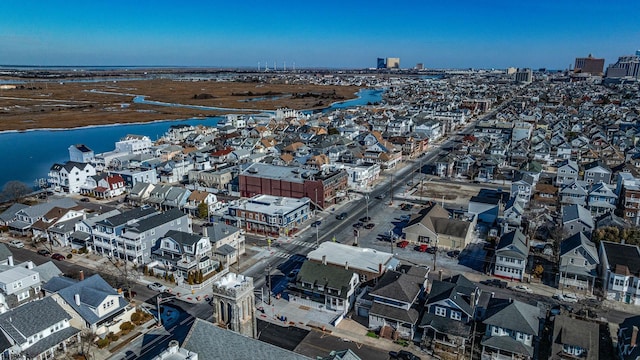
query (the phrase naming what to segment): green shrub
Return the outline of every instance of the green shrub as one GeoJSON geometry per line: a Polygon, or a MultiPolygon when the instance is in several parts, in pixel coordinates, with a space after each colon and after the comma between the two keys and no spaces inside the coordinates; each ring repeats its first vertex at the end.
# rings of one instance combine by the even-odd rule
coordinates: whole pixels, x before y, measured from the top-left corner
{"type": "Polygon", "coordinates": [[[136,312],[131,315],[131,322],[135,323],[139,323],[142,319],[142,315],[140,313],[136,312]]]}
{"type": "Polygon", "coordinates": [[[98,347],[99,348],[103,348],[109,345],[110,344],[110,340],[107,338],[103,338],[105,339],[99,339],[96,344],[98,347]]]}
{"type": "Polygon", "coordinates": [[[380,337],[373,331],[368,331],[366,335],[366,336],[376,338],[380,337]]]}
{"type": "Polygon", "coordinates": [[[135,326],[132,322],[128,321],[123,323],[120,325],[120,330],[124,331],[128,331],[132,330],[135,326]]]}
{"type": "Polygon", "coordinates": [[[70,259],[74,256],[70,253],[66,256],[68,260],[69,259],[70,259]]]}

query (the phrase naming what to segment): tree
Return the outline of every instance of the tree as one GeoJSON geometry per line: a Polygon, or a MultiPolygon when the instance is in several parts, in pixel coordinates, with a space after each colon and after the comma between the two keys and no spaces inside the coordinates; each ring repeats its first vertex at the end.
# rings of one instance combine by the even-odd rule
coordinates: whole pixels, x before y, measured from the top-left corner
{"type": "Polygon", "coordinates": [[[16,201],[23,197],[31,192],[31,190],[25,183],[18,181],[8,181],[3,188],[2,192],[0,192],[0,201],[16,201]]]}
{"type": "Polygon", "coordinates": [[[111,277],[116,283],[117,287],[126,287],[129,292],[128,296],[132,299],[131,292],[132,286],[136,283],[138,278],[139,274],[135,266],[126,260],[120,261],[112,257],[107,257],[112,266],[106,266],[101,269],[106,275],[111,277]]]}
{"type": "Polygon", "coordinates": [[[535,266],[533,273],[534,276],[538,278],[541,278],[544,271],[544,267],[540,264],[539,264],[535,266]]]}
{"type": "Polygon", "coordinates": [[[92,330],[88,329],[84,329],[80,334],[80,347],[79,351],[80,355],[83,355],[85,359],[89,359],[89,355],[91,351],[92,346],[94,345],[94,341],[97,336],[92,330]]]}
{"type": "MultiPolygon", "coordinates": [[[[204,219],[206,219],[207,218],[209,213],[208,209],[208,205],[204,201],[199,204],[197,209],[198,211],[198,217],[204,219]]],[[[209,219],[206,220],[209,221],[209,219]]]]}

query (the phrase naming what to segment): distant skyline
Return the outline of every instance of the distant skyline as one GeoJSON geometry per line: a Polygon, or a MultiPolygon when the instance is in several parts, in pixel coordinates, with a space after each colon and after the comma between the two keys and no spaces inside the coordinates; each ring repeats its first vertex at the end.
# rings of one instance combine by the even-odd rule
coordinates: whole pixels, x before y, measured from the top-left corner
{"type": "Polygon", "coordinates": [[[4,0],[0,17],[0,64],[86,66],[92,65],[242,67],[274,66],[304,68],[368,68],[376,66],[376,57],[400,57],[400,68],[411,68],[421,62],[425,68],[493,68],[520,67],[566,69],[579,57],[592,56],[605,59],[605,66],[615,62],[619,56],[633,54],[640,46],[640,1],[613,2],[548,0],[534,1],[406,1],[343,1],[327,0],[319,2],[299,1],[162,1],[61,1],[4,0]]]}

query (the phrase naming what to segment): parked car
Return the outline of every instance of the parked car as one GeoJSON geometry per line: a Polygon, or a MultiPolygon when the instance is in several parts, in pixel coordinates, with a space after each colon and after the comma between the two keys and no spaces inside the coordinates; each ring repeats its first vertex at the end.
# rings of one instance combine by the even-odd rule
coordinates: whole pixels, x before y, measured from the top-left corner
{"type": "Polygon", "coordinates": [[[17,240],[13,240],[9,242],[9,244],[10,246],[16,248],[22,248],[24,247],[24,243],[21,241],[17,240]]]}
{"type": "Polygon", "coordinates": [[[371,229],[376,225],[373,223],[366,223],[368,224],[364,225],[364,228],[367,229],[371,229]]]}
{"type": "Polygon", "coordinates": [[[506,288],[508,284],[506,281],[502,281],[497,279],[489,279],[481,281],[480,280],[480,284],[481,284],[489,286],[492,286],[500,288],[506,288]]]}
{"type": "Polygon", "coordinates": [[[369,222],[371,219],[371,217],[367,216],[360,218],[359,221],[364,223],[365,222],[369,222]]]}
{"type": "Polygon", "coordinates": [[[524,285],[517,285],[512,288],[512,289],[516,291],[528,293],[533,293],[533,292],[528,286],[524,285]]]}
{"type": "Polygon", "coordinates": [[[578,302],[578,298],[577,298],[576,294],[572,293],[566,293],[562,296],[564,296],[564,300],[565,302],[576,303],[578,302]]]}
{"type": "Polygon", "coordinates": [[[137,294],[138,293],[131,289],[126,287],[122,287],[121,289],[122,293],[125,298],[131,300],[129,299],[135,298],[135,297],[137,294]]]}
{"type": "Polygon", "coordinates": [[[438,248],[436,247],[430,247],[425,251],[430,254],[435,254],[438,250],[438,248]]]}
{"type": "Polygon", "coordinates": [[[311,227],[318,227],[320,226],[322,222],[319,220],[316,221],[311,224],[311,227]]]}
{"type": "Polygon", "coordinates": [[[361,222],[356,222],[358,223],[354,223],[353,226],[353,227],[357,229],[358,228],[360,228],[364,226],[365,225],[361,222]]]}
{"type": "Polygon", "coordinates": [[[382,193],[374,197],[377,199],[383,199],[387,196],[386,195],[385,193],[382,193]]]}
{"type": "Polygon", "coordinates": [[[61,261],[65,260],[65,256],[61,254],[57,253],[55,253],[51,255],[51,258],[55,260],[61,261]]]}
{"type": "Polygon", "coordinates": [[[337,221],[338,220],[342,220],[346,219],[347,215],[347,213],[345,212],[343,212],[336,216],[337,221]]]}
{"type": "Polygon", "coordinates": [[[79,200],[82,202],[90,202],[90,199],[86,197],[82,198],[79,200]]]}
{"type": "Polygon", "coordinates": [[[38,254],[44,256],[50,256],[51,254],[49,250],[45,249],[41,249],[37,251],[38,254]]]}
{"type": "Polygon", "coordinates": [[[454,250],[447,252],[447,256],[454,258],[457,258],[459,256],[460,252],[459,250],[454,250]]]}
{"type": "Polygon", "coordinates": [[[169,289],[167,287],[157,282],[153,282],[155,283],[149,283],[147,287],[152,290],[155,291],[161,292],[165,292],[169,289]]]}
{"type": "Polygon", "coordinates": [[[399,350],[397,357],[398,359],[407,360],[420,360],[420,357],[419,357],[414,354],[410,352],[405,350],[401,350],[400,352],[399,350]]]}
{"type": "Polygon", "coordinates": [[[398,242],[397,246],[400,248],[406,248],[409,244],[409,242],[405,240],[398,242]]]}
{"type": "Polygon", "coordinates": [[[415,247],[416,252],[417,251],[422,252],[427,252],[428,248],[429,248],[427,244],[421,244],[415,247]]]}

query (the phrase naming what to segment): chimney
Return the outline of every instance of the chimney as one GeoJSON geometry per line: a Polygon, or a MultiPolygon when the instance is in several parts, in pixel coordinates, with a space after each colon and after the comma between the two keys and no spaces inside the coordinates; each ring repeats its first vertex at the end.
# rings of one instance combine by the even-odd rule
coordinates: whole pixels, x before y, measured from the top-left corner
{"type": "Polygon", "coordinates": [[[631,339],[630,342],[630,346],[632,347],[636,347],[637,344],[638,328],[637,326],[633,326],[632,331],[631,339]]]}
{"type": "Polygon", "coordinates": [[[443,272],[441,268],[439,271],[439,281],[443,281],[443,272]]]}
{"type": "Polygon", "coordinates": [[[206,226],[205,225],[202,229],[202,233],[203,237],[208,237],[208,231],[206,226]]]}
{"type": "Polygon", "coordinates": [[[348,270],[349,270],[349,265],[348,261],[346,262],[345,263],[345,269],[348,270]]]}
{"type": "Polygon", "coordinates": [[[470,299],[470,304],[472,308],[475,307],[476,293],[474,290],[471,294],[470,299]]]}
{"type": "Polygon", "coordinates": [[[84,280],[84,274],[83,270],[79,270],[79,280],[82,281],[84,280]]]}
{"type": "Polygon", "coordinates": [[[382,272],[383,264],[381,263],[379,263],[378,272],[378,274],[382,274],[382,272]]]}
{"type": "Polygon", "coordinates": [[[322,258],[322,263],[323,265],[327,265],[326,256],[327,255],[323,255],[322,258]]]}
{"type": "Polygon", "coordinates": [[[12,255],[8,256],[8,262],[9,266],[13,267],[14,265],[14,260],[12,255]]]}
{"type": "Polygon", "coordinates": [[[75,294],[74,297],[75,302],[77,306],[80,306],[80,296],[79,294],[75,294]]]}

